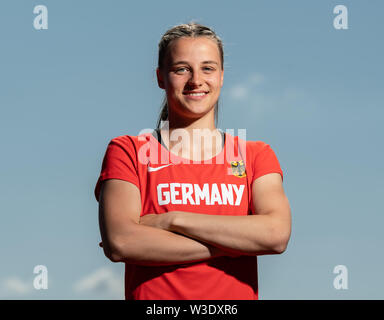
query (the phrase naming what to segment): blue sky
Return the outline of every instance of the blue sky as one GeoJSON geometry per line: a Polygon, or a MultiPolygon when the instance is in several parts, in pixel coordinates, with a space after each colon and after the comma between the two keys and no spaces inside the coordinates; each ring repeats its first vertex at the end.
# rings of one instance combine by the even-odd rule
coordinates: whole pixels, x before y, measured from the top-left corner
{"type": "Polygon", "coordinates": [[[384,223],[382,197],[384,193],[383,104],[384,45],[382,40],[384,4],[380,1],[277,1],[197,1],[191,3],[176,1],[80,1],[18,1],[4,0],[0,14],[0,109],[1,176],[0,193],[2,220],[0,227],[0,299],[123,299],[123,265],[110,262],[99,247],[98,208],[93,192],[107,144],[114,137],[125,134],[136,135],[143,129],[155,126],[163,94],[156,81],[157,45],[163,33],[172,26],[194,20],[212,27],[223,40],[225,53],[225,76],[220,101],[219,127],[224,130],[246,128],[248,140],[261,140],[271,145],[279,160],[284,174],[284,188],[290,201],[293,218],[292,236],[287,250],[281,255],[259,257],[259,286],[261,299],[382,299],[384,258],[382,252],[384,241],[381,230],[384,223]],[[34,30],[33,7],[44,4],[48,10],[48,30],[34,30]],[[335,30],[333,8],[341,3],[348,8],[348,30],[335,30]],[[35,265],[45,265],[48,270],[48,290],[35,290],[33,285],[35,265]],[[333,285],[336,265],[345,265],[348,270],[348,290],[336,290],[333,285]]]}

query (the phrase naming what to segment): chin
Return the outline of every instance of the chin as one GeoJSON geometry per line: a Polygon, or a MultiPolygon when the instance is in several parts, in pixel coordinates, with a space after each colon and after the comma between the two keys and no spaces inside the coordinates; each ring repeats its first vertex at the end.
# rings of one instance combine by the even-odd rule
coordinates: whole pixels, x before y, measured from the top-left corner
{"type": "Polygon", "coordinates": [[[210,112],[210,111],[215,108],[203,107],[189,107],[185,108],[187,109],[189,114],[193,114],[197,116],[202,116],[210,112]]]}
{"type": "Polygon", "coordinates": [[[184,108],[191,110],[195,110],[201,112],[205,112],[210,110],[211,109],[210,105],[212,104],[205,102],[207,101],[201,102],[196,101],[192,102],[187,101],[183,103],[184,108]]]}
{"type": "Polygon", "coordinates": [[[185,101],[180,101],[179,99],[179,103],[177,103],[178,107],[176,107],[179,111],[173,110],[181,116],[182,116],[190,118],[198,118],[203,116],[210,112],[214,112],[214,107],[215,106],[211,107],[209,101],[207,104],[206,100],[204,103],[185,101]]]}

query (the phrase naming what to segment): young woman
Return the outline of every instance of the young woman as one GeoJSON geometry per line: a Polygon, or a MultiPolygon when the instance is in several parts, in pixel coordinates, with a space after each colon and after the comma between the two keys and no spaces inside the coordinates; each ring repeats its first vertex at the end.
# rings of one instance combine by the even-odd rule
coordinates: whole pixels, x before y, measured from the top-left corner
{"type": "Polygon", "coordinates": [[[269,145],[261,141],[246,141],[216,128],[218,103],[224,75],[223,60],[223,47],[220,39],[210,28],[194,23],[175,26],[166,32],[159,43],[159,56],[157,72],[158,86],[167,93],[157,128],[153,133],[144,133],[137,136],[119,136],[110,141],[103,160],[101,172],[95,188],[95,195],[99,203],[99,219],[104,253],[112,262],[125,262],[125,298],[137,300],[199,300],[203,299],[222,300],[258,300],[257,255],[283,253],[290,237],[291,223],[290,205],[282,186],[283,174],[275,154],[269,145]]]}

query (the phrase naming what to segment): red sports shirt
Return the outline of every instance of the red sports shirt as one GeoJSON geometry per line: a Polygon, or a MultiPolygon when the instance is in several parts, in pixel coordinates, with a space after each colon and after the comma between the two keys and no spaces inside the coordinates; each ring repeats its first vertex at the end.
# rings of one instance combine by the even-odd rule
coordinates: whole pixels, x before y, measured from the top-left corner
{"type": "MultiPolygon", "coordinates": [[[[220,153],[211,159],[211,163],[198,163],[173,155],[151,133],[136,136],[119,136],[110,141],[103,159],[101,173],[95,187],[95,196],[98,202],[101,182],[107,179],[121,179],[135,184],[140,190],[142,203],[140,216],[151,213],[161,214],[170,211],[182,211],[218,215],[246,215],[255,213],[252,203],[252,184],[255,179],[266,174],[276,172],[283,176],[278,159],[269,145],[261,141],[246,141],[225,132],[224,147],[220,153]]],[[[125,299],[130,300],[258,300],[257,257],[244,255],[236,258],[228,257],[219,257],[200,262],[163,266],[143,266],[125,263],[125,299]]]]}

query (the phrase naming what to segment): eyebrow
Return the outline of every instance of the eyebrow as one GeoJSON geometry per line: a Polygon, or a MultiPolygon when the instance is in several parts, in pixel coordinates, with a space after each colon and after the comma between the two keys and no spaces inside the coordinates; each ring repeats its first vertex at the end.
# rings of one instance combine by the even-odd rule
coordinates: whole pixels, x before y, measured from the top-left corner
{"type": "MultiPolygon", "coordinates": [[[[218,65],[219,64],[215,61],[210,60],[208,61],[203,61],[202,64],[214,64],[218,65]]],[[[182,64],[190,64],[186,61],[178,61],[174,63],[173,62],[172,66],[182,64]]]]}

